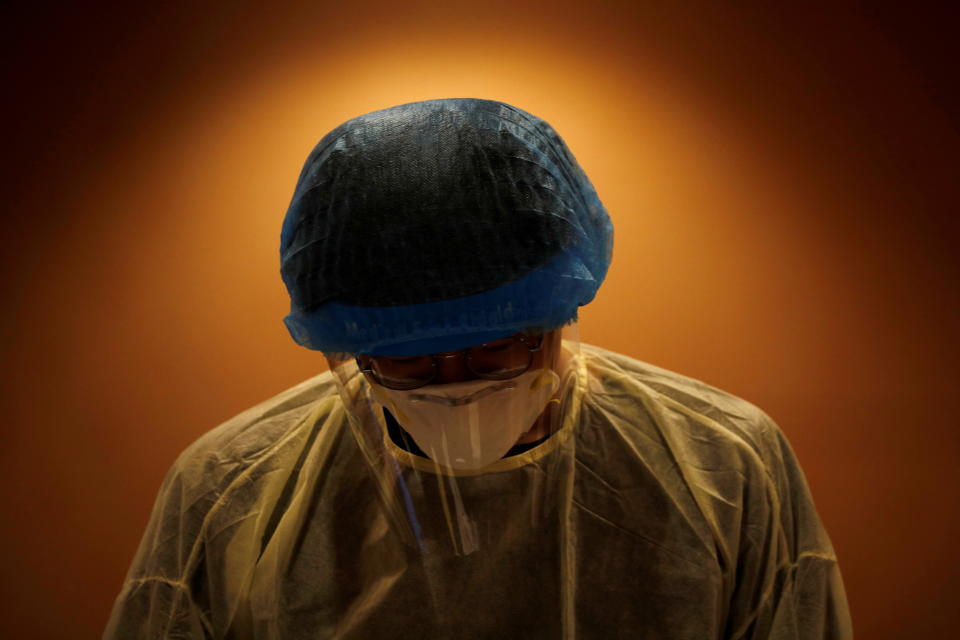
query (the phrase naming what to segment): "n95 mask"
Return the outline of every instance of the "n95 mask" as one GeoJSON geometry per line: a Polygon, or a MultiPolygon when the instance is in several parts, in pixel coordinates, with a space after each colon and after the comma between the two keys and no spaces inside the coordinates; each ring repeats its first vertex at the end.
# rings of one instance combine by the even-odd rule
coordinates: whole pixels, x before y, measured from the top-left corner
{"type": "Polygon", "coordinates": [[[500,381],[483,379],[439,385],[431,385],[411,390],[393,390],[377,384],[372,384],[374,398],[389,410],[427,456],[441,465],[455,469],[480,469],[503,457],[522,435],[532,427],[560,385],[559,376],[551,369],[539,369],[526,372],[518,377],[500,381]]]}

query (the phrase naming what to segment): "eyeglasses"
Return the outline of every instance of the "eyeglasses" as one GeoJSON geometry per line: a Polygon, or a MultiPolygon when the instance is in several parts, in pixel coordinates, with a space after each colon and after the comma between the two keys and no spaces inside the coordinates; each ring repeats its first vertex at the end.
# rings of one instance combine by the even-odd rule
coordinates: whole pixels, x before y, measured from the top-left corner
{"type": "Polygon", "coordinates": [[[534,353],[542,348],[543,335],[516,334],[505,338],[454,352],[404,357],[373,356],[361,355],[356,358],[360,371],[371,375],[375,381],[385,387],[396,390],[411,390],[430,384],[437,377],[439,359],[465,357],[467,369],[479,378],[494,380],[503,380],[516,377],[524,373],[530,368],[534,353]]]}

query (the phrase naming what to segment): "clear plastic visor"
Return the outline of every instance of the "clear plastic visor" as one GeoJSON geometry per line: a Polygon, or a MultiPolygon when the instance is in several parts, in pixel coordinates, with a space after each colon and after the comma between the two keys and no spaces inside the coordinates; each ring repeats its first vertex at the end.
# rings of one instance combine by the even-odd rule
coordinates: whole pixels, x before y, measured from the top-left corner
{"type": "Polygon", "coordinates": [[[348,416],[350,428],[376,481],[390,523],[408,544],[420,551],[466,556],[486,547],[514,544],[549,521],[553,506],[564,502],[549,499],[572,470],[572,439],[568,437],[575,424],[583,382],[578,328],[575,324],[552,331],[530,331],[460,351],[399,358],[361,356],[344,360],[328,360],[348,416]]]}

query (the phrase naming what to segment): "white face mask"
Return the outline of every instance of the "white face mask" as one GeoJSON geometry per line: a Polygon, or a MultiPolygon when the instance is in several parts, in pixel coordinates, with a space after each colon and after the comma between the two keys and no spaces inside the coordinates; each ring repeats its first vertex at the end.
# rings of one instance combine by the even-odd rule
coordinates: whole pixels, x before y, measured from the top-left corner
{"type": "Polygon", "coordinates": [[[372,385],[374,396],[379,403],[388,408],[425,454],[443,466],[455,469],[480,469],[503,457],[524,433],[530,429],[560,385],[560,378],[552,369],[536,369],[509,380],[497,381],[483,379],[424,387],[408,391],[394,390],[376,384],[372,385]]]}

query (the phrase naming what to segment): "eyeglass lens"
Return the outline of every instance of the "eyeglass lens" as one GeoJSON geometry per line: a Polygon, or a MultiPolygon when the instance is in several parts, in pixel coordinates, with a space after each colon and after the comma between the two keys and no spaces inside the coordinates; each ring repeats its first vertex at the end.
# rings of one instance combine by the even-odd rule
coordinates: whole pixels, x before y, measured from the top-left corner
{"type": "MultiPolygon", "coordinates": [[[[467,367],[472,373],[482,378],[493,379],[508,379],[522,374],[528,369],[532,360],[531,346],[518,338],[513,336],[489,343],[472,347],[466,351],[467,367]]],[[[436,368],[435,357],[463,357],[463,352],[436,356],[428,355],[405,357],[374,357],[364,359],[379,383],[389,388],[398,389],[410,389],[427,384],[434,379],[436,368]]]]}

